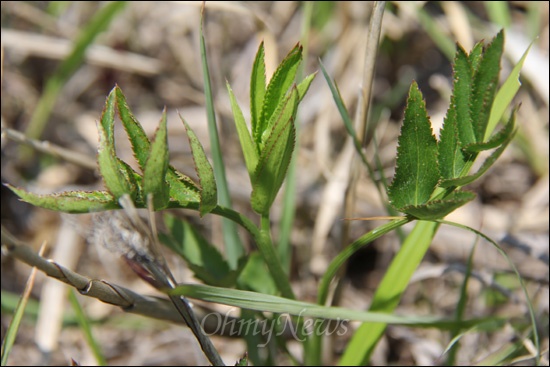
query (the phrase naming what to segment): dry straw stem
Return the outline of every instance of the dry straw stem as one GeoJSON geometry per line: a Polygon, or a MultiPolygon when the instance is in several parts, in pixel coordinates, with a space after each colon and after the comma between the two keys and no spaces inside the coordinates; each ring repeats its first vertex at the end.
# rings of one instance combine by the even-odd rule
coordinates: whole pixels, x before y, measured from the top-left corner
{"type": "MultiPolygon", "coordinates": [[[[42,271],[47,275],[65,283],[73,287],[81,294],[121,308],[124,312],[128,312],[171,322],[182,323],[182,318],[170,301],[155,297],[141,295],[121,286],[102,280],[87,278],[37,254],[32,249],[15,238],[2,226],[1,232],[2,246],[2,252],[42,271]]],[[[211,329],[207,323],[204,325],[207,333],[211,329]]],[[[217,329],[217,325],[212,325],[213,329],[217,329]]]]}
{"type": "MultiPolygon", "coordinates": [[[[66,268],[36,253],[28,246],[17,239],[3,227],[1,228],[2,252],[6,255],[11,256],[41,271],[45,274],[67,284],[75,289],[81,294],[115,306],[119,307],[122,311],[147,317],[181,324],[185,322],[170,300],[151,296],[144,296],[124,287],[103,280],[91,279],[66,268]]],[[[209,317],[217,312],[196,304],[193,309],[206,333],[235,338],[243,337],[240,330],[236,333],[230,328],[220,328],[217,321],[219,317],[209,317]]],[[[226,314],[220,315],[230,323],[238,321],[238,318],[226,314]]],[[[286,339],[290,339],[294,336],[286,329],[282,336],[286,339]]]]}
{"type": "Polygon", "coordinates": [[[47,141],[42,141],[29,138],[19,131],[7,128],[2,128],[2,137],[6,137],[16,142],[28,145],[40,152],[52,155],[52,156],[57,157],[80,166],[94,170],[97,168],[97,162],[93,159],[84,154],[79,153],[75,151],[61,147],[47,141]]]}

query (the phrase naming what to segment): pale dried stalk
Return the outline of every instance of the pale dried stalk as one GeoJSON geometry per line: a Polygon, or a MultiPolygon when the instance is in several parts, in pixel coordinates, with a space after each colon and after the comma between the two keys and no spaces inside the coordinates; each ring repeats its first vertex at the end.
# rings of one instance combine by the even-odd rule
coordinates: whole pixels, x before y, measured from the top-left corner
{"type": "MultiPolygon", "coordinates": [[[[166,299],[138,294],[124,287],[102,280],[92,279],[77,273],[39,255],[28,246],[18,240],[3,227],[1,228],[2,252],[6,255],[14,257],[30,266],[35,267],[47,275],[56,279],[74,288],[81,294],[121,308],[122,311],[126,312],[175,323],[183,323],[181,316],[172,303],[166,299]]],[[[235,337],[243,336],[236,333],[231,333],[220,327],[216,321],[218,317],[206,317],[213,312],[209,310],[202,310],[197,306],[196,312],[203,325],[207,333],[235,337]]],[[[223,314],[230,323],[234,318],[223,314]]]]}

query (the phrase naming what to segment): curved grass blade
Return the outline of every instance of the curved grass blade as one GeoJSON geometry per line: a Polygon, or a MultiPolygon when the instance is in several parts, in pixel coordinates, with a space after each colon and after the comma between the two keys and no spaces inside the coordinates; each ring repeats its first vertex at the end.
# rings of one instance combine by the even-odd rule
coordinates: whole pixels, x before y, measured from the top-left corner
{"type": "MultiPolygon", "coordinates": [[[[2,342],[1,349],[0,366],[6,366],[7,364],[9,355],[15,342],[16,336],[28,302],[32,289],[34,285],[34,281],[36,276],[37,268],[33,267],[23,293],[19,299],[16,308],[15,308],[13,317],[6,331],[2,342]]],[[[43,246],[38,254],[42,255],[45,247],[43,246]]]]}
{"type": "Polygon", "coordinates": [[[52,210],[70,213],[85,213],[116,209],[120,208],[118,202],[109,192],[103,191],[96,191],[92,192],[78,191],[65,192],[56,194],[44,195],[35,194],[7,184],[5,185],[24,201],[36,206],[52,210]]]}
{"type": "Polygon", "coordinates": [[[144,200],[151,194],[153,197],[153,206],[156,211],[164,208],[168,205],[169,199],[169,187],[165,180],[169,164],[169,158],[167,136],[167,132],[166,109],[164,109],[159,126],[155,134],[154,140],[150,146],[151,149],[144,168],[143,181],[144,200]]]}
{"type": "MultiPolygon", "coordinates": [[[[380,312],[392,312],[397,306],[403,293],[407,286],[412,275],[419,265],[427,250],[438,227],[437,223],[424,221],[419,221],[403,243],[401,248],[392,261],[387,271],[379,285],[375,293],[369,310],[380,312]]],[[[387,325],[380,323],[363,323],[357,330],[348,344],[338,365],[363,365],[367,364],[379,340],[382,336],[387,325]]]]}
{"type": "Polygon", "coordinates": [[[388,189],[388,195],[393,206],[399,210],[408,206],[416,206],[427,202],[435,188],[439,179],[439,172],[437,158],[437,142],[432,130],[423,98],[417,84],[413,82],[410,89],[404,120],[398,142],[396,169],[394,178],[388,189]]]}
{"type": "Polygon", "coordinates": [[[485,319],[477,319],[465,320],[459,324],[453,320],[447,320],[435,317],[425,316],[400,316],[393,314],[352,310],[339,307],[328,307],[310,303],[298,301],[276,296],[241,290],[215,287],[199,284],[182,284],[169,291],[169,295],[183,296],[202,300],[208,302],[213,302],[251,310],[288,314],[301,317],[308,317],[324,319],[372,322],[406,325],[413,325],[417,327],[436,327],[442,329],[447,329],[457,327],[463,328],[473,326],[485,322],[485,319]]]}
{"type": "Polygon", "coordinates": [[[92,332],[90,322],[84,312],[73,290],[71,288],[69,291],[69,299],[75,313],[75,317],[80,327],[84,334],[86,341],[90,348],[99,366],[107,366],[107,363],[99,345],[97,341],[92,332]]]}
{"type": "Polygon", "coordinates": [[[536,364],[538,365],[541,359],[541,349],[539,336],[537,327],[537,323],[534,309],[524,282],[519,271],[510,258],[498,243],[497,243],[485,234],[471,227],[454,222],[443,220],[437,220],[438,223],[445,224],[466,230],[474,233],[488,242],[502,255],[514,272],[519,282],[525,297],[527,306],[529,311],[529,316],[533,334],[534,343],[537,351],[536,360],[536,364]]]}

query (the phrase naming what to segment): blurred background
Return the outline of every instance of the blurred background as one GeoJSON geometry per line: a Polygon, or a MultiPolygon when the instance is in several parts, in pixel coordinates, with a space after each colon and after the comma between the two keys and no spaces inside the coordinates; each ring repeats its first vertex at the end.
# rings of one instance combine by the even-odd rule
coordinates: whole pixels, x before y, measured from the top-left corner
{"type": "MultiPolygon", "coordinates": [[[[98,140],[96,125],[109,91],[117,84],[123,89],[130,107],[149,135],[154,133],[163,108],[167,108],[171,165],[193,178],[195,174],[187,139],[177,112],[193,127],[208,154],[209,146],[199,48],[200,2],[123,2],[111,20],[97,18],[106,2],[1,2],[2,47],[1,152],[2,182],[40,193],[99,189],[102,184],[94,165],[98,140]],[[6,136],[5,127],[57,145],[83,156],[81,166],[26,147],[6,136]],[[89,34],[95,35],[82,60],[70,57],[74,42],[89,34]]],[[[448,107],[452,84],[451,65],[457,41],[468,51],[480,40],[489,40],[502,28],[507,29],[501,75],[503,81],[532,41],[532,46],[521,76],[522,85],[513,103],[521,105],[517,119],[520,130],[512,144],[485,176],[470,187],[479,197],[447,218],[480,229],[504,247],[526,280],[540,324],[542,343],[548,361],[549,125],[548,2],[515,1],[501,2],[415,2],[386,3],[373,87],[367,157],[377,157],[388,181],[393,177],[397,139],[409,84],[416,79],[425,98],[436,135],[448,107]]],[[[254,218],[248,200],[251,188],[232,117],[225,81],[230,83],[248,120],[250,71],[260,41],[265,41],[268,76],[298,41],[304,45],[304,75],[320,70],[319,59],[338,85],[349,112],[354,117],[363,74],[371,2],[212,2],[206,2],[205,33],[219,131],[234,208],[254,218]]],[[[346,131],[323,76],[319,73],[299,109],[300,134],[297,161],[296,215],[290,239],[293,250],[291,279],[299,299],[315,302],[318,278],[345,243],[341,243],[344,197],[354,153],[346,147],[346,131]]],[[[46,241],[46,256],[90,278],[105,279],[145,294],[155,294],[154,290],[133,276],[126,266],[86,240],[94,227],[88,215],[63,215],[22,203],[5,185],[1,190],[2,226],[37,250],[46,241]]],[[[190,333],[178,326],[129,314],[95,300],[78,297],[93,323],[93,331],[110,365],[192,365],[205,362],[190,333]]],[[[66,301],[66,289],[40,275],[32,292],[31,303],[10,356],[9,365],[69,364],[72,358],[80,364],[96,364],[66,301]]],[[[453,315],[467,259],[476,238],[469,233],[442,226],[402,300],[398,313],[453,315]]],[[[493,314],[523,321],[526,310],[518,284],[505,260],[485,242],[476,249],[467,315],[478,316],[493,314]]],[[[399,245],[398,237],[389,234],[349,260],[339,305],[364,310],[399,245]]],[[[437,364],[448,341],[441,331],[389,327],[372,360],[372,364],[437,364]]],[[[522,334],[522,326],[505,328],[496,333],[465,336],[457,363],[473,364],[509,345],[522,334]]],[[[30,271],[29,266],[2,255],[2,339],[30,271]]],[[[365,169],[359,168],[354,217],[386,216],[383,203],[365,169]]],[[[211,216],[201,219],[193,212],[181,212],[223,251],[220,219],[211,216]]],[[[214,340],[226,362],[239,359],[245,351],[244,341],[219,337],[214,340]]],[[[117,154],[132,166],[136,165],[121,125],[116,130],[117,154]]],[[[351,222],[349,238],[353,240],[382,222],[351,222]]],[[[334,364],[352,333],[335,340],[326,359],[334,364]]],[[[183,281],[194,281],[186,266],[170,259],[175,275],[183,281]]],[[[273,207],[273,229],[276,238],[281,208],[273,207]]],[[[242,236],[249,250],[255,247],[242,236]]]]}

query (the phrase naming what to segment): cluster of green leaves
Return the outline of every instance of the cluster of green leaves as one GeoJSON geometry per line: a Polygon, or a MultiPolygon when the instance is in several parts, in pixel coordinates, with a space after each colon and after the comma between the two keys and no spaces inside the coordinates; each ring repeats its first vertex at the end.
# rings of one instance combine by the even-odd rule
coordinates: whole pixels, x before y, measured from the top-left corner
{"type": "Polygon", "coordinates": [[[185,207],[191,204],[197,204],[202,215],[211,211],[217,204],[217,190],[212,168],[199,141],[187,123],[181,118],[186,128],[195,163],[195,167],[199,180],[199,184],[169,165],[167,139],[166,114],[164,110],[153,140],[149,140],[140,124],[131,112],[121,89],[116,85],[108,96],[98,127],[99,133],[98,162],[99,170],[105,185],[106,191],[72,191],[49,195],[38,195],[19,188],[8,186],[22,199],[34,205],[54,210],[72,213],[87,213],[120,208],[118,199],[125,194],[130,195],[136,207],[144,208],[148,206],[148,197],[152,197],[154,209],[158,210],[170,207],[185,207]],[[115,111],[117,111],[131,143],[134,155],[141,169],[141,175],[116,155],[114,133],[115,111]]]}
{"type": "Polygon", "coordinates": [[[247,126],[242,111],[229,84],[227,85],[236,126],[252,186],[251,205],[256,212],[263,215],[267,215],[284,180],[294,150],[296,135],[296,129],[294,125],[298,104],[302,100],[315,76],[311,74],[297,85],[294,82],[298,68],[302,60],[302,47],[297,45],[293,48],[279,66],[266,86],[265,63],[265,49],[262,41],[256,56],[252,71],[250,88],[251,132],[247,126]]]}
{"type": "Polygon", "coordinates": [[[411,85],[401,133],[398,139],[397,164],[394,179],[388,189],[388,196],[394,208],[414,218],[430,220],[441,218],[473,199],[474,193],[456,189],[472,182],[483,174],[493,164],[513,138],[515,131],[514,114],[500,131],[489,138],[485,137],[489,121],[491,109],[495,97],[499,79],[500,61],[503,51],[504,37],[501,31],[485,49],[480,41],[469,54],[459,45],[454,62],[454,77],[451,101],[438,142],[431,129],[431,124],[421,92],[415,82],[411,85]],[[479,152],[497,148],[485,161],[476,173],[467,175],[479,152]]]}

